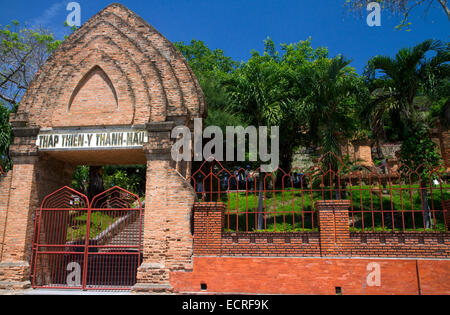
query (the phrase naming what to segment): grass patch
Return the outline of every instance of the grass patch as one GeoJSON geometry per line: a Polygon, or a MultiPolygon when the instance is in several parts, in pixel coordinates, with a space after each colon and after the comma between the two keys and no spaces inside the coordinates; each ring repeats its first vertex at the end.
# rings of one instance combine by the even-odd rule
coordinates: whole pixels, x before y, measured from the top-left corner
{"type": "MultiPolygon", "coordinates": [[[[77,213],[71,215],[70,223],[67,232],[67,241],[77,241],[84,240],[87,232],[87,213],[85,212],[81,214],[77,213]]],[[[118,219],[109,215],[103,211],[95,211],[91,213],[90,228],[89,238],[92,239],[94,238],[104,231],[112,224],[118,219]]]]}

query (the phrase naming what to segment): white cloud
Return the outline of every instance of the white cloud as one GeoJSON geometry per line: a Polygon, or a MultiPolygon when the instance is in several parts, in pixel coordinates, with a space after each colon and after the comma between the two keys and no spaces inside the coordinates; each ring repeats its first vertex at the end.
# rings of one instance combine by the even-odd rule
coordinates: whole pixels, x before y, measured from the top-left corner
{"type": "Polygon", "coordinates": [[[40,16],[36,18],[31,21],[31,24],[35,26],[46,26],[53,25],[60,22],[61,26],[64,21],[65,16],[63,12],[65,9],[68,2],[69,1],[61,1],[55,3],[45,10],[43,14],[40,16]],[[61,18],[56,21],[54,19],[60,12],[61,14],[61,18]]]}

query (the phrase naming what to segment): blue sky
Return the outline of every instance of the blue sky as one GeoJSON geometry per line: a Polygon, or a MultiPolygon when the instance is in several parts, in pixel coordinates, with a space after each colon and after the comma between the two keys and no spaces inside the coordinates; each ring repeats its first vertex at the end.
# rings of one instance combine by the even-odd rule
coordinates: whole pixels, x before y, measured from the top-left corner
{"type": "MultiPolygon", "coordinates": [[[[413,23],[411,32],[393,30],[400,17],[393,17],[387,12],[382,12],[382,27],[369,27],[366,23],[366,19],[345,13],[342,6],[345,0],[323,0],[317,1],[295,0],[125,0],[120,2],[141,16],[172,41],[189,41],[194,38],[205,41],[211,49],[222,48],[227,55],[238,61],[249,59],[251,49],[263,50],[263,40],[269,35],[276,43],[292,43],[312,37],[314,47],[327,46],[332,56],[341,53],[354,60],[352,64],[361,74],[368,59],[377,54],[392,55],[402,47],[412,46],[426,39],[431,38],[449,41],[450,23],[443,11],[436,2],[427,15],[420,9],[413,13],[411,19],[413,23]]],[[[1,0],[0,24],[4,25],[15,19],[33,25],[41,24],[50,29],[60,38],[64,35],[65,31],[62,25],[68,13],[66,6],[69,1],[53,0],[19,0],[9,1],[1,0]]],[[[82,23],[86,22],[90,17],[112,2],[100,0],[78,0],[82,10],[82,23]]]]}

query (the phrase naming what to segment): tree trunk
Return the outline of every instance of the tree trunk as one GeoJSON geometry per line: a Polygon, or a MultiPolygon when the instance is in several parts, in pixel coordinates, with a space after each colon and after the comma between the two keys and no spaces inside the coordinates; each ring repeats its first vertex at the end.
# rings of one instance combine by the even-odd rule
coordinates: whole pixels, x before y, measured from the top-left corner
{"type": "Polygon", "coordinates": [[[382,150],[380,140],[378,136],[376,138],[376,144],[377,158],[383,160],[385,158],[382,150]]]}
{"type": "Polygon", "coordinates": [[[89,176],[88,195],[89,199],[91,199],[97,195],[100,194],[105,191],[104,187],[103,176],[102,178],[103,169],[102,167],[96,166],[91,166],[89,170],[89,176]]]}

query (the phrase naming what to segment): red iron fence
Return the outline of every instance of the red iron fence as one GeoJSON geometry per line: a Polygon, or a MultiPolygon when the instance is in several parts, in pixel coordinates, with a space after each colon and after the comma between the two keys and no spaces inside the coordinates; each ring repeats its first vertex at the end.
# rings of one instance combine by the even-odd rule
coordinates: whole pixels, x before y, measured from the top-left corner
{"type": "Polygon", "coordinates": [[[94,289],[113,290],[119,290],[130,289],[136,282],[137,269],[141,262],[142,226],[142,219],[143,209],[139,197],[118,187],[113,188],[93,198],[90,203],[86,196],[68,187],[64,187],[45,198],[40,209],[36,212],[34,237],[32,251],[32,287],[37,288],[57,288],[90,290],[94,289]]]}
{"type": "Polygon", "coordinates": [[[415,170],[410,169],[405,165],[400,165],[394,169],[385,168],[384,170],[344,162],[330,153],[321,157],[315,166],[305,170],[293,169],[289,172],[279,169],[271,173],[263,173],[259,170],[242,169],[228,170],[219,162],[212,158],[207,160],[191,177],[191,182],[201,202],[223,202],[226,206],[224,217],[224,232],[315,232],[319,229],[318,215],[314,205],[317,200],[334,200],[343,199],[350,200],[349,219],[349,228],[351,232],[418,232],[423,231],[444,232],[448,230],[444,201],[450,199],[449,175],[441,166],[421,174],[422,165],[415,170]],[[337,162],[335,166],[323,164],[331,157],[337,162]]]}

